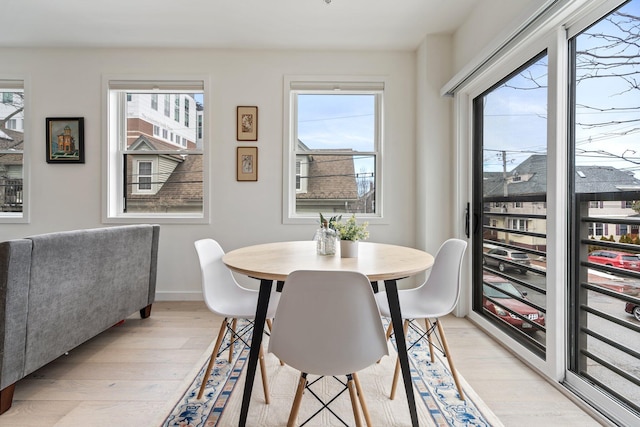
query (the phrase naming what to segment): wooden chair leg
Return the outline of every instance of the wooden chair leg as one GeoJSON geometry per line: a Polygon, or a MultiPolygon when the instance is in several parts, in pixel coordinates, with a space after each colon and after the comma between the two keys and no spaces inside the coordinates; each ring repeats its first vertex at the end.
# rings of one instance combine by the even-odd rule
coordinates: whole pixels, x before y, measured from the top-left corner
{"type": "Polygon", "coordinates": [[[347,383],[347,388],[348,388],[352,406],[356,427],[362,427],[362,423],[358,407],[358,400],[355,383],[352,376],[347,383]]]}
{"type": "Polygon", "coordinates": [[[464,401],[465,400],[461,385],[460,384],[458,376],[454,366],[453,359],[448,346],[442,325],[440,319],[436,319],[436,323],[440,337],[441,338],[446,357],[457,388],[459,393],[460,399],[464,401]]]}
{"type": "MultiPolygon", "coordinates": [[[[397,358],[392,385],[391,391],[390,394],[390,400],[394,400],[396,392],[397,388],[398,379],[400,374],[400,363],[399,358],[397,358]]],[[[409,319],[405,320],[403,325],[405,337],[408,330],[409,323],[409,319]]]]}
{"type": "Polygon", "coordinates": [[[232,328],[232,333],[230,337],[230,342],[228,360],[230,364],[232,362],[234,345],[236,338],[235,336],[237,323],[237,317],[232,320],[231,330],[232,328]]]}
{"type": "MultiPolygon", "coordinates": [[[[428,333],[427,336],[431,361],[433,364],[435,361],[433,344],[432,343],[431,333],[428,333]]],[[[430,319],[426,318],[424,319],[426,331],[429,331],[431,328],[431,324],[430,319]]]]}
{"type": "Polygon", "coordinates": [[[264,352],[261,344],[259,352],[259,358],[261,374],[266,405],[270,403],[268,383],[267,375],[266,366],[264,358],[264,352]]]}
{"type": "Polygon", "coordinates": [[[306,374],[301,373],[298,384],[294,400],[288,421],[287,427],[295,427],[295,421],[297,417],[300,407],[303,393],[305,389],[307,382],[306,378],[306,374]]]}
{"type": "Polygon", "coordinates": [[[386,334],[386,339],[389,340],[391,335],[393,331],[393,326],[392,322],[390,322],[387,328],[386,334]]]}
{"type": "Polygon", "coordinates": [[[217,339],[212,352],[211,357],[209,362],[204,376],[202,380],[202,384],[199,391],[197,398],[201,399],[203,394],[206,387],[207,382],[213,368],[217,354],[222,342],[225,332],[226,326],[228,319],[224,318],[220,327],[217,339]]]}
{"type": "Polygon", "coordinates": [[[359,378],[355,372],[352,374],[354,380],[360,404],[365,420],[367,426],[372,427],[372,423],[368,409],[360,383],[359,378]]]}

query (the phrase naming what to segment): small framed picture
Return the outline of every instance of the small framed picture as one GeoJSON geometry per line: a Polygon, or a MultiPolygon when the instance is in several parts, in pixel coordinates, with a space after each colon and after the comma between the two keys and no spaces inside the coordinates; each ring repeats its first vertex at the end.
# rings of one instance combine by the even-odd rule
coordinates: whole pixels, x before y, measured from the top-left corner
{"type": "Polygon", "coordinates": [[[46,159],[47,163],[85,163],[84,142],[84,118],[46,118],[46,159]]]}
{"type": "Polygon", "coordinates": [[[237,181],[258,181],[258,147],[237,147],[237,181]]]}
{"type": "Polygon", "coordinates": [[[258,141],[258,106],[237,106],[237,141],[258,141]]]}

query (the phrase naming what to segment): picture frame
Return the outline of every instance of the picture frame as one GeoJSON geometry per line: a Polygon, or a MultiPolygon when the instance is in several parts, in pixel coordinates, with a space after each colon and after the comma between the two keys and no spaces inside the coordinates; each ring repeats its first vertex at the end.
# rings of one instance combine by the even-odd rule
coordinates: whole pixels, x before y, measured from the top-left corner
{"type": "Polygon", "coordinates": [[[84,117],[51,117],[46,119],[46,159],[47,163],[85,163],[84,137],[84,117]]]}
{"type": "Polygon", "coordinates": [[[237,141],[258,141],[258,106],[237,106],[237,141]]]}
{"type": "Polygon", "coordinates": [[[258,147],[237,147],[237,181],[258,181],[258,147]]]}

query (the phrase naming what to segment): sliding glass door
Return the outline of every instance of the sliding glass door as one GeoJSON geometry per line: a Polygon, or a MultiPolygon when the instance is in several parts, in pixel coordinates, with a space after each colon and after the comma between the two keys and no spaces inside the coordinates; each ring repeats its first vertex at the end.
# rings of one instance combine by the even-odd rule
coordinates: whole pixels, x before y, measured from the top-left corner
{"type": "Polygon", "coordinates": [[[546,347],[546,245],[547,129],[547,53],[543,52],[473,100],[474,142],[474,213],[477,225],[474,238],[473,309],[540,357],[545,359],[546,347]]]}
{"type": "MultiPolygon", "coordinates": [[[[570,181],[572,200],[571,218],[572,246],[569,312],[570,316],[569,369],[569,383],[588,399],[603,407],[617,403],[640,415],[640,89],[640,0],[634,0],[613,11],[591,26],[581,30],[570,39],[571,81],[570,111],[571,151],[570,181]],[[609,397],[610,403],[598,397],[602,394],[609,397]]],[[[627,419],[621,417],[617,419],[626,425],[627,419]]]]}

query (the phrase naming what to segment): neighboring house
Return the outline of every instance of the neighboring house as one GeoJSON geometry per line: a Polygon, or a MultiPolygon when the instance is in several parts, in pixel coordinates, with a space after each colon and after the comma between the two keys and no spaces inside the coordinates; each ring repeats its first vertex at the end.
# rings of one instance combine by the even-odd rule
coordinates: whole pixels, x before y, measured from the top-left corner
{"type": "Polygon", "coordinates": [[[0,92],[0,212],[22,212],[23,208],[23,159],[24,137],[24,115],[22,98],[21,94],[8,91],[0,92]]]}
{"type": "MultiPolygon", "coordinates": [[[[538,215],[546,215],[546,201],[515,201],[503,202],[485,203],[485,224],[490,231],[485,234],[485,239],[503,241],[508,240],[521,246],[546,251],[546,239],[503,232],[491,229],[507,229],[546,234],[546,219],[537,218],[538,215]],[[491,215],[492,213],[507,214],[509,215],[491,215]]],[[[491,172],[484,174],[485,197],[509,197],[545,195],[547,190],[546,174],[547,160],[546,155],[532,155],[511,171],[507,173],[491,172]]],[[[631,174],[609,166],[576,166],[576,193],[607,193],[634,190],[640,190],[640,181],[631,174]]],[[[589,217],[630,218],[637,214],[631,207],[631,203],[623,201],[593,201],[589,207],[589,217]]],[[[638,234],[638,225],[590,223],[588,235],[596,238],[613,236],[617,242],[623,234],[638,234]]]]}
{"type": "Polygon", "coordinates": [[[297,212],[329,213],[336,212],[352,212],[360,203],[353,156],[349,153],[357,154],[352,150],[348,149],[340,150],[331,150],[331,154],[323,154],[326,150],[311,150],[302,142],[298,140],[298,150],[307,151],[311,153],[298,155],[296,159],[296,198],[297,212]],[[334,154],[338,152],[346,155],[334,154]]]}
{"type": "Polygon", "coordinates": [[[203,174],[202,156],[198,155],[164,154],[155,154],[156,151],[171,149],[166,142],[147,136],[140,136],[129,146],[129,150],[141,152],[127,156],[127,204],[126,208],[127,212],[135,212],[139,211],[150,212],[201,212],[203,192],[202,178],[203,174]]]}
{"type": "Polygon", "coordinates": [[[132,94],[128,97],[127,122],[127,131],[126,180],[126,212],[150,212],[165,213],[176,212],[185,213],[202,211],[203,201],[203,175],[202,156],[198,154],[182,154],[186,151],[201,148],[202,137],[197,134],[201,127],[202,109],[191,96],[181,94],[179,98],[175,95],[163,94],[132,94]]]}
{"type": "Polygon", "coordinates": [[[23,200],[23,159],[24,135],[22,132],[5,128],[5,121],[0,119],[0,212],[22,212],[23,200]]]}

